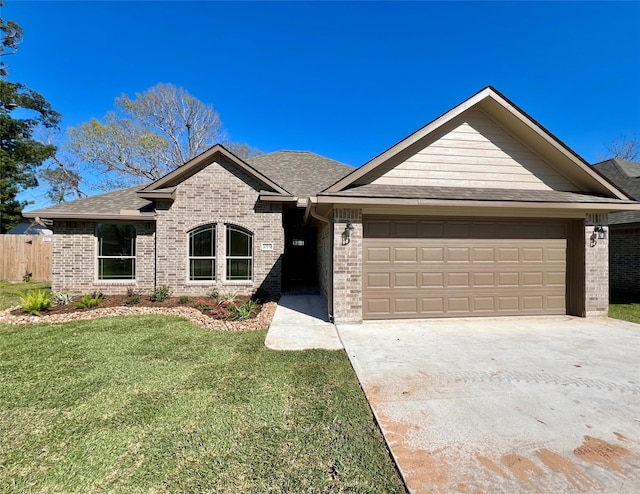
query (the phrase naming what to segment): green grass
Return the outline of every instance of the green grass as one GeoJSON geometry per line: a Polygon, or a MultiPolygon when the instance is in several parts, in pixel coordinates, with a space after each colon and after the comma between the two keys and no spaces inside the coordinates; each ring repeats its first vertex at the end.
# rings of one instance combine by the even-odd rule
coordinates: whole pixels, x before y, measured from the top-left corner
{"type": "Polygon", "coordinates": [[[609,310],[609,317],[628,321],[640,324],[640,304],[634,303],[636,304],[620,304],[610,305],[609,310]]]}
{"type": "Polygon", "coordinates": [[[636,323],[640,323],[640,291],[634,290],[621,290],[613,289],[610,295],[609,317],[628,321],[636,323]]]}
{"type": "Polygon", "coordinates": [[[26,291],[40,289],[50,289],[50,282],[32,282],[24,283],[26,282],[15,283],[4,281],[0,281],[0,310],[2,310],[19,305],[20,305],[20,295],[26,291]]]}
{"type": "Polygon", "coordinates": [[[345,353],[328,351],[278,352],[264,348],[265,332],[231,333],[204,331],[177,317],[138,316],[109,318],[56,325],[0,326],[0,492],[167,492],[266,493],[270,492],[355,493],[405,492],[394,467],[345,353]]]}

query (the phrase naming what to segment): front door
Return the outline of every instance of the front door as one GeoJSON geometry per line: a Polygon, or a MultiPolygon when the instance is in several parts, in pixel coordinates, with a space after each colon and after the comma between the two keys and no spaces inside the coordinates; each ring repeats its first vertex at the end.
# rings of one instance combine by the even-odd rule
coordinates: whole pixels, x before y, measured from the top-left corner
{"type": "Polygon", "coordinates": [[[304,210],[291,209],[284,212],[285,245],[283,263],[283,290],[288,291],[300,289],[311,289],[317,287],[316,250],[316,232],[314,227],[303,224],[304,210]]]}

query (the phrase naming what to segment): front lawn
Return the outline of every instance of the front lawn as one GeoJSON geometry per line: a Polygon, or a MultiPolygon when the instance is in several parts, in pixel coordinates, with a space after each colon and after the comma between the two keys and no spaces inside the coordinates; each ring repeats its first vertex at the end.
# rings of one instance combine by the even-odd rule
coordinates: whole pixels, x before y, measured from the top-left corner
{"type": "Polygon", "coordinates": [[[232,333],[203,330],[180,318],[163,316],[112,317],[57,325],[0,326],[0,492],[225,492],[240,493],[293,492],[405,492],[402,485],[344,351],[275,352],[264,348],[265,331],[232,333]]]}

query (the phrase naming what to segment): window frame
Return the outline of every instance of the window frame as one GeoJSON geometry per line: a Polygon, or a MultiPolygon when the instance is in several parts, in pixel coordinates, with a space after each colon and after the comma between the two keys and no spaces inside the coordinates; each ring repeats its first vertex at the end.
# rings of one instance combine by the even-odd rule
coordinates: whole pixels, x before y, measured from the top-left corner
{"type": "Polygon", "coordinates": [[[137,259],[136,255],[138,231],[136,225],[132,223],[97,222],[95,227],[96,247],[96,280],[102,282],[132,282],[137,280],[137,259]],[[131,255],[103,255],[104,245],[104,235],[100,228],[104,225],[108,225],[130,227],[134,233],[130,238],[130,245],[131,255]],[[104,265],[102,261],[108,259],[127,259],[132,261],[131,277],[104,277],[104,265]]]}
{"type": "Polygon", "coordinates": [[[215,282],[217,279],[217,223],[210,223],[194,228],[188,232],[187,253],[187,281],[191,283],[215,282]],[[203,256],[193,255],[192,242],[194,236],[205,232],[210,231],[211,236],[212,256],[203,256]],[[212,267],[212,278],[195,278],[192,269],[192,262],[196,260],[210,260],[212,267]]]}
{"type": "Polygon", "coordinates": [[[231,224],[225,224],[225,235],[225,282],[234,283],[249,283],[253,282],[254,270],[254,234],[249,230],[240,226],[231,224]],[[244,235],[248,238],[248,255],[241,256],[229,254],[231,245],[230,241],[232,232],[240,233],[244,235]],[[249,260],[248,269],[249,273],[247,278],[230,277],[230,261],[234,260],[249,260]]]}

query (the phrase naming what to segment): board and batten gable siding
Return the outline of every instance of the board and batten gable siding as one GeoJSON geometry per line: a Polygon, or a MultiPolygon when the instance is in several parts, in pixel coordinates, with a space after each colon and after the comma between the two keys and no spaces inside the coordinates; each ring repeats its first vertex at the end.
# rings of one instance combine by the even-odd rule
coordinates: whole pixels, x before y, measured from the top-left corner
{"type": "Polygon", "coordinates": [[[407,185],[541,190],[579,191],[579,189],[524,145],[479,110],[470,110],[459,117],[447,126],[448,130],[440,134],[422,150],[375,178],[371,183],[385,185],[407,185]]]}
{"type": "Polygon", "coordinates": [[[157,285],[169,285],[175,294],[198,295],[206,294],[214,287],[223,292],[233,291],[247,294],[258,288],[262,287],[275,294],[281,290],[281,258],[284,247],[284,232],[282,224],[282,206],[278,204],[263,203],[258,200],[260,190],[265,188],[264,184],[237,167],[221,159],[212,163],[177,185],[175,199],[172,203],[160,204],[157,210],[157,285]],[[188,281],[188,239],[190,230],[209,224],[216,224],[216,281],[188,281]],[[253,235],[253,280],[225,282],[225,227],[228,223],[249,230],[253,235]],[[272,250],[262,250],[262,244],[268,244],[272,250]]]}

